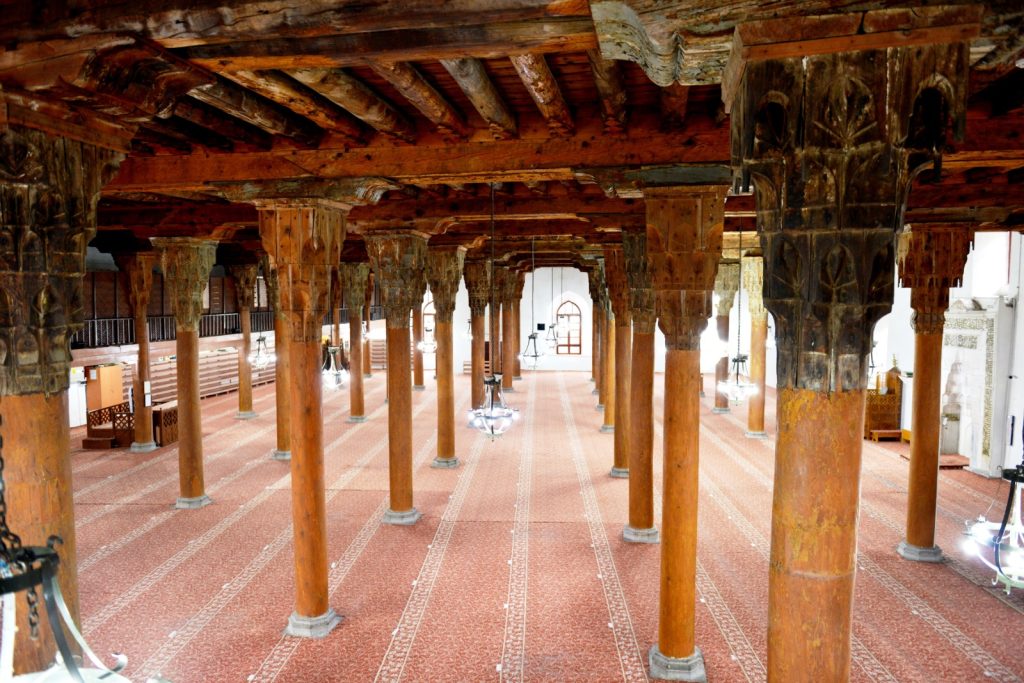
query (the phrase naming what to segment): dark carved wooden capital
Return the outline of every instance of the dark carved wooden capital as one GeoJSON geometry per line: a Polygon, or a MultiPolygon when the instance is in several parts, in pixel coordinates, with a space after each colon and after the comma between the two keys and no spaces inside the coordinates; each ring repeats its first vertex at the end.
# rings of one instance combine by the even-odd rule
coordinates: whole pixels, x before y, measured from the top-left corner
{"type": "Polygon", "coordinates": [[[698,350],[700,337],[713,311],[712,295],[721,254],[726,186],[709,185],[657,189],[645,191],[647,218],[647,256],[659,325],[666,338],[668,349],[698,350]]]}
{"type": "Polygon", "coordinates": [[[388,328],[395,329],[408,328],[412,308],[422,304],[426,286],[425,272],[427,249],[427,237],[420,233],[406,231],[373,233],[364,237],[369,256],[383,294],[383,305],[388,328]]]}
{"type": "Polygon", "coordinates": [[[608,297],[604,259],[601,258],[596,260],[594,265],[588,274],[588,283],[592,301],[594,301],[595,305],[604,310],[608,309],[608,297]]]}
{"type": "Polygon", "coordinates": [[[174,238],[152,238],[153,245],[161,251],[161,265],[164,276],[171,292],[171,301],[177,329],[185,331],[197,331],[203,311],[203,293],[209,282],[210,273],[215,262],[217,240],[185,237],[174,238]]]}
{"type": "Polygon", "coordinates": [[[426,278],[432,294],[436,320],[440,322],[452,322],[459,282],[462,275],[465,252],[465,247],[435,247],[428,249],[426,264],[426,278]]]}
{"type": "Polygon", "coordinates": [[[628,326],[632,323],[629,287],[626,276],[626,267],[623,249],[618,246],[610,247],[606,246],[604,250],[605,258],[605,271],[607,279],[609,300],[618,326],[628,326]]]}
{"type": "Polygon", "coordinates": [[[54,137],[35,130],[10,127],[0,130],[0,395],[55,394],[68,388],[70,357],[69,337],[80,328],[83,318],[83,286],[86,246],[95,234],[96,210],[100,189],[116,172],[123,155],[69,139],[54,137]]]}
{"type": "Polygon", "coordinates": [[[129,254],[123,254],[115,255],[115,261],[122,272],[126,273],[128,280],[128,296],[134,315],[146,314],[151,294],[153,278],[153,271],[158,262],[158,253],[154,251],[146,251],[129,254]]]}
{"type": "Polygon", "coordinates": [[[938,229],[925,226],[916,226],[899,234],[898,249],[898,271],[902,286],[911,288],[911,305],[914,311],[912,322],[915,332],[925,334],[941,333],[944,326],[944,316],[949,304],[949,288],[960,285],[967,258],[973,243],[974,231],[970,226],[938,229]]]}
{"type": "Polygon", "coordinates": [[[251,309],[255,291],[258,273],[258,264],[246,264],[248,265],[232,266],[230,271],[235,283],[235,292],[237,305],[240,311],[247,311],[251,309]]]}
{"type": "Polygon", "coordinates": [[[260,238],[272,270],[276,272],[279,310],[289,324],[292,341],[303,343],[321,340],[323,318],[327,310],[331,270],[339,264],[341,246],[345,233],[346,208],[326,201],[308,200],[300,201],[258,203],[260,238]]]}
{"type": "Polygon", "coordinates": [[[495,266],[494,270],[495,284],[495,298],[496,302],[504,306],[511,306],[519,299],[518,292],[518,274],[507,267],[503,266],[495,266]]]}
{"type": "Polygon", "coordinates": [[[735,302],[740,282],[740,274],[739,263],[732,261],[720,261],[714,287],[714,293],[718,296],[717,317],[728,317],[735,302]]]}
{"type": "Polygon", "coordinates": [[[646,233],[640,232],[624,231],[622,236],[627,280],[630,292],[630,306],[634,330],[644,334],[653,334],[656,321],[654,292],[647,258],[646,233]]]}
{"type": "Polygon", "coordinates": [[[937,166],[946,143],[947,122],[952,120],[954,133],[963,134],[970,45],[966,41],[747,61],[731,102],[733,163],[753,182],[766,273],[765,302],[776,321],[779,386],[826,392],[864,389],[873,327],[891,308],[894,287],[895,233],[902,228],[908,192],[915,175],[931,163],[937,166]]]}
{"type": "Polygon", "coordinates": [[[764,305],[763,295],[764,279],[764,259],[759,256],[744,256],[742,260],[742,282],[748,302],[748,308],[752,319],[763,321],[767,319],[767,311],[764,305]]]}
{"type": "Polygon", "coordinates": [[[468,260],[464,262],[463,275],[468,292],[471,315],[476,316],[484,316],[489,302],[491,265],[488,261],[480,260],[468,260]]]}
{"type": "Polygon", "coordinates": [[[349,262],[344,262],[338,267],[347,308],[350,316],[355,311],[361,311],[365,303],[369,277],[369,264],[364,262],[357,263],[349,262]]]}

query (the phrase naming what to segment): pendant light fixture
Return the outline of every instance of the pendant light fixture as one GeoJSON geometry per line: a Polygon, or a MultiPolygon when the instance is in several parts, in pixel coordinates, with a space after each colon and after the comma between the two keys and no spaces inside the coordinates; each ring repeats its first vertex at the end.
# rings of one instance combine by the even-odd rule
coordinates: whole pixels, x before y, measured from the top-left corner
{"type": "MultiPolygon", "coordinates": [[[[493,440],[507,431],[518,418],[518,411],[508,406],[505,402],[501,387],[501,374],[494,374],[492,365],[491,374],[483,379],[485,392],[483,405],[469,411],[469,424],[488,436],[493,440]]],[[[490,193],[490,234],[491,248],[489,284],[490,288],[490,308],[492,316],[495,309],[495,203],[495,191],[493,183],[489,183],[490,193]]]]}
{"type": "Polygon", "coordinates": [[[741,353],[742,321],[742,307],[741,303],[743,288],[742,266],[743,258],[743,234],[740,230],[739,237],[739,288],[737,296],[737,347],[736,356],[731,360],[734,367],[734,379],[730,382],[728,378],[718,383],[717,388],[718,392],[726,396],[731,403],[735,405],[757,393],[758,389],[756,385],[748,381],[741,380],[741,369],[745,375],[747,371],[747,356],[741,353]]]}
{"type": "Polygon", "coordinates": [[[322,370],[322,385],[325,390],[339,390],[346,385],[349,378],[349,373],[341,364],[338,359],[340,348],[339,346],[327,346],[327,356],[324,360],[322,370]]]}
{"type": "Polygon", "coordinates": [[[543,353],[537,343],[537,331],[535,321],[535,304],[536,272],[535,247],[536,238],[531,238],[531,261],[532,265],[531,278],[531,331],[528,337],[527,343],[523,351],[520,355],[520,360],[527,365],[528,369],[535,370],[538,366],[543,353]]]}
{"type": "Polygon", "coordinates": [[[253,369],[258,370],[263,370],[276,361],[276,354],[269,350],[265,336],[261,334],[256,340],[256,348],[249,356],[249,361],[253,369]]]}

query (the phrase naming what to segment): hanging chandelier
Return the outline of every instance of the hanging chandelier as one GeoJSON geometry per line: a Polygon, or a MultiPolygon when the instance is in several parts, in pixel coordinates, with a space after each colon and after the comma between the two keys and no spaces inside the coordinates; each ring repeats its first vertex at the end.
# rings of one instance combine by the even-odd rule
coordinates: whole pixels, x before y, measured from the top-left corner
{"type": "Polygon", "coordinates": [[[338,360],[338,356],[340,352],[340,346],[327,346],[327,357],[324,359],[321,376],[323,388],[326,390],[338,390],[347,385],[349,377],[349,373],[338,360]]]}
{"type": "Polygon", "coordinates": [[[742,322],[742,305],[743,279],[742,275],[743,261],[743,252],[742,245],[743,235],[741,230],[739,237],[739,290],[737,294],[737,345],[736,356],[730,361],[734,368],[734,378],[731,382],[727,378],[717,383],[717,391],[727,397],[730,403],[737,405],[744,400],[754,395],[759,391],[756,384],[741,379],[741,369],[745,375],[747,371],[747,355],[741,354],[742,322]]]}
{"type": "Polygon", "coordinates": [[[261,334],[256,341],[256,349],[247,357],[252,368],[258,370],[264,370],[276,361],[276,354],[269,350],[265,336],[261,334]]]}
{"type": "Polygon", "coordinates": [[[1022,515],[1022,486],[1024,482],[1024,461],[1014,468],[1002,469],[1002,478],[1009,482],[1009,492],[1004,512],[1000,522],[989,522],[983,514],[973,522],[965,522],[967,537],[963,545],[966,553],[979,558],[988,568],[995,572],[992,585],[1002,584],[1007,595],[1013,588],[1024,589],[1024,519],[1022,515]]]}
{"type": "Polygon", "coordinates": [[[532,265],[531,286],[531,332],[528,336],[527,343],[519,357],[521,362],[525,363],[529,369],[534,370],[538,367],[540,361],[543,356],[543,352],[539,347],[537,343],[537,329],[535,321],[535,299],[536,277],[535,243],[536,238],[531,238],[531,261],[532,265]]]}
{"type": "MultiPolygon", "coordinates": [[[[484,378],[484,387],[485,393],[483,405],[469,411],[469,424],[493,440],[507,431],[518,418],[518,411],[508,406],[505,402],[501,387],[501,374],[494,374],[492,366],[491,375],[484,378]]],[[[489,285],[490,289],[490,307],[492,315],[495,308],[494,280],[495,242],[495,197],[494,184],[489,182],[491,207],[490,214],[490,224],[491,248],[489,285]]]]}

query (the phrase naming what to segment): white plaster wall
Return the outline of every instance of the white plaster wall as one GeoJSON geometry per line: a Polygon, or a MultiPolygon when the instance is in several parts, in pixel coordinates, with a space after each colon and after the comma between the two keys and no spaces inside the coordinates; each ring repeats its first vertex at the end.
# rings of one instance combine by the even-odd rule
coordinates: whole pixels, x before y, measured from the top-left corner
{"type": "MultiPolygon", "coordinates": [[[[579,307],[581,315],[581,355],[558,355],[546,345],[544,340],[548,330],[538,332],[538,343],[544,354],[537,367],[538,371],[553,370],[592,371],[592,357],[593,306],[590,298],[588,278],[586,274],[573,268],[540,268],[535,272],[526,275],[520,309],[520,353],[524,350],[531,330],[535,329],[535,325],[543,323],[549,327],[554,322],[558,307],[565,301],[571,301],[579,307]],[[533,312],[531,322],[531,307],[533,312]]],[[[524,364],[523,371],[528,371],[524,364]]]]}

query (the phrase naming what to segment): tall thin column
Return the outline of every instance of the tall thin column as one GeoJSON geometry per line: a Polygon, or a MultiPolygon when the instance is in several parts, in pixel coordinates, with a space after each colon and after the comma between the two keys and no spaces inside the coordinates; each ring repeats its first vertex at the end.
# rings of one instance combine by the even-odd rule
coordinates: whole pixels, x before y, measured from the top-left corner
{"type": "Polygon", "coordinates": [[[409,317],[413,307],[421,305],[425,290],[426,237],[418,232],[373,232],[365,236],[367,250],[380,283],[387,323],[388,385],[388,427],[390,505],[384,516],[384,523],[400,525],[413,525],[421,516],[413,505],[413,482],[412,453],[413,447],[409,317]]]}
{"type": "Polygon", "coordinates": [[[745,435],[750,438],[766,438],[765,419],[767,312],[763,302],[763,258],[759,256],[743,257],[742,266],[743,287],[747,297],[751,320],[750,333],[750,349],[749,380],[755,387],[755,393],[748,398],[748,426],[745,435]]]}
{"type": "Polygon", "coordinates": [[[455,468],[459,462],[456,456],[453,351],[453,316],[460,278],[462,274],[465,249],[461,247],[443,247],[428,249],[426,265],[426,275],[433,297],[435,311],[436,371],[438,391],[437,399],[438,411],[437,423],[438,429],[437,454],[432,464],[433,468],[455,468]]]}
{"type": "Polygon", "coordinates": [[[368,285],[369,267],[367,263],[342,263],[339,268],[339,275],[341,279],[349,316],[350,356],[350,414],[347,422],[357,423],[366,421],[365,407],[363,361],[363,317],[362,312],[365,302],[365,293],[368,285]]]}
{"type": "Polygon", "coordinates": [[[148,306],[153,283],[152,273],[157,261],[158,255],[152,251],[134,253],[129,256],[117,259],[118,267],[127,274],[129,282],[128,293],[133,312],[134,331],[138,351],[133,382],[133,411],[134,437],[129,451],[139,453],[151,452],[156,449],[153,430],[150,364],[150,348],[148,324],[148,306]]]}
{"type": "Polygon", "coordinates": [[[630,437],[631,433],[630,410],[632,337],[632,323],[629,286],[626,278],[624,254],[621,247],[605,247],[604,252],[610,299],[614,314],[615,353],[614,357],[615,395],[614,401],[615,417],[614,445],[613,464],[609,475],[618,478],[629,478],[629,455],[631,448],[630,437]]]}
{"type": "Polygon", "coordinates": [[[250,360],[251,348],[251,309],[258,271],[258,265],[232,266],[231,273],[234,278],[237,306],[242,336],[242,344],[238,354],[238,395],[239,405],[237,419],[251,419],[257,416],[253,409],[252,369],[250,360]]]}
{"type": "Polygon", "coordinates": [[[485,330],[489,291],[490,262],[480,260],[467,260],[464,264],[464,278],[467,289],[471,314],[470,324],[472,337],[471,344],[471,402],[473,408],[480,407],[484,401],[485,330]]]}
{"type": "Polygon", "coordinates": [[[516,293],[516,286],[517,274],[509,269],[499,267],[497,271],[499,276],[496,282],[496,296],[499,300],[501,313],[501,355],[502,391],[513,391],[514,359],[516,354],[513,315],[514,300],[516,293]]]}
{"type": "Polygon", "coordinates": [[[179,480],[180,492],[175,506],[182,509],[200,508],[210,504],[211,500],[205,493],[201,414],[199,386],[199,324],[203,308],[203,292],[207,285],[216,254],[216,240],[189,238],[153,238],[153,242],[161,251],[162,268],[168,287],[173,294],[171,299],[176,323],[176,361],[177,379],[179,480]]]}
{"type": "Polygon", "coordinates": [[[282,332],[288,337],[291,368],[290,395],[291,455],[290,459],[292,523],[294,534],[295,607],[285,632],[290,635],[318,638],[326,636],[341,620],[328,603],[328,577],[326,515],[324,471],[321,353],[322,322],[328,307],[331,270],[338,262],[345,229],[345,211],[330,203],[308,200],[258,201],[260,238],[268,260],[278,274],[279,318],[283,321],[282,332]]]}
{"type": "MultiPolygon", "coordinates": [[[[753,180],[765,267],[764,301],[775,322],[778,353],[778,437],[776,447],[769,585],[768,682],[849,681],[864,402],[873,326],[892,306],[895,264],[895,231],[902,229],[910,180],[946,146],[947,122],[963,133],[970,42],[927,44],[929,37],[945,41],[979,19],[975,9],[949,13],[923,13],[912,20],[918,44],[875,48],[869,35],[842,35],[850,51],[788,56],[787,25],[775,21],[743,25],[745,43],[759,43],[758,60],[736,54],[723,87],[733,127],[733,158],[753,180]],[[817,169],[813,183],[807,178],[808,161],[817,169]]],[[[826,21],[800,37],[809,45],[835,45],[826,21]]]]}
{"type": "MultiPolygon", "coordinates": [[[[501,304],[500,299],[488,304],[488,311],[490,326],[490,341],[489,345],[491,369],[491,374],[500,374],[502,370],[501,345],[501,304]]],[[[495,270],[495,274],[501,271],[495,270]]]]}
{"type": "Polygon", "coordinates": [[[595,386],[591,393],[598,396],[597,410],[603,410],[604,395],[603,374],[604,342],[604,307],[603,303],[605,287],[604,280],[603,258],[598,258],[588,273],[588,280],[589,290],[592,302],[592,312],[594,332],[593,343],[593,357],[592,362],[595,386]]]}
{"type": "Polygon", "coordinates": [[[340,273],[338,267],[333,267],[331,271],[330,282],[329,307],[330,312],[332,333],[331,334],[330,345],[338,348],[338,360],[339,364],[344,358],[343,347],[341,336],[340,309],[343,295],[343,291],[340,273]]]}
{"type": "Polygon", "coordinates": [[[900,235],[899,275],[903,286],[911,288],[912,324],[915,335],[914,388],[912,399],[911,452],[908,481],[906,536],[896,550],[904,559],[939,563],[942,559],[942,551],[935,543],[935,528],[939,458],[942,347],[943,343],[944,314],[948,308],[950,287],[959,285],[973,237],[973,228],[967,226],[942,229],[916,226],[900,235]]]}
{"type": "Polygon", "coordinates": [[[516,290],[513,299],[512,331],[513,335],[512,348],[513,346],[512,360],[514,367],[513,380],[522,380],[521,371],[521,361],[520,354],[522,350],[521,333],[521,320],[520,316],[521,302],[525,281],[525,273],[521,272],[517,272],[515,286],[516,290]]]}
{"type": "Polygon", "coordinates": [[[604,392],[603,403],[604,407],[602,432],[611,433],[615,431],[616,403],[616,386],[618,379],[615,374],[616,340],[615,330],[616,326],[615,316],[606,297],[604,311],[602,345],[603,356],[602,361],[602,388],[604,392]]]}
{"type": "Polygon", "coordinates": [[[420,391],[425,390],[424,377],[424,368],[423,353],[420,348],[420,344],[423,340],[423,322],[422,301],[413,307],[412,312],[413,350],[413,382],[412,386],[413,390],[420,391]]]}
{"type": "Polygon", "coordinates": [[[734,262],[723,262],[719,264],[714,291],[718,298],[716,325],[719,340],[721,344],[723,354],[719,359],[716,365],[715,380],[715,404],[713,408],[713,413],[726,413],[730,412],[728,397],[718,389],[720,383],[729,379],[730,367],[729,329],[730,325],[730,313],[735,300],[739,282],[739,264],[734,262]]]}
{"type": "Polygon", "coordinates": [[[632,354],[630,369],[630,446],[628,458],[629,466],[629,512],[628,523],[623,532],[624,541],[640,543],[657,543],[660,537],[654,522],[653,480],[653,410],[655,305],[650,273],[647,263],[646,246],[646,234],[642,232],[623,232],[623,246],[633,325],[632,354]]]}
{"type": "MultiPolygon", "coordinates": [[[[372,319],[372,304],[375,287],[374,273],[371,271],[368,275],[366,290],[365,307],[364,309],[366,329],[368,330],[372,319]]],[[[370,342],[369,338],[364,336],[363,343],[363,372],[365,378],[372,378],[372,359],[370,349],[370,342]]]]}
{"type": "Polygon", "coordinates": [[[280,295],[278,271],[269,260],[265,259],[262,267],[274,315],[275,363],[275,391],[276,447],[271,454],[272,459],[286,461],[291,458],[291,372],[289,341],[290,336],[287,332],[280,295]]]}
{"type": "Polygon", "coordinates": [[[645,193],[647,216],[647,251],[658,323],[666,339],[664,422],[664,483],[662,524],[658,643],[649,651],[651,677],[671,680],[706,681],[703,656],[695,641],[695,625],[699,443],[700,338],[712,310],[712,290],[722,244],[725,186],[697,186],[651,190],[645,193]]]}
{"type": "MultiPolygon", "coordinates": [[[[101,187],[116,171],[122,155],[76,141],[25,128],[0,126],[0,166],[15,174],[0,174],[0,202],[4,234],[16,238],[0,240],[0,448],[4,462],[6,521],[25,546],[45,546],[50,534],[61,536],[59,583],[73,618],[78,622],[79,610],[76,538],[72,492],[67,391],[71,358],[69,338],[81,328],[83,313],[81,306],[86,246],[95,234],[97,201],[101,187]]],[[[14,643],[15,674],[40,671],[52,665],[56,648],[48,628],[45,610],[40,603],[39,637],[32,640],[23,598],[18,596],[17,626],[20,632],[14,643]]]]}

